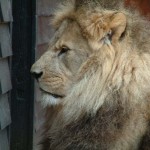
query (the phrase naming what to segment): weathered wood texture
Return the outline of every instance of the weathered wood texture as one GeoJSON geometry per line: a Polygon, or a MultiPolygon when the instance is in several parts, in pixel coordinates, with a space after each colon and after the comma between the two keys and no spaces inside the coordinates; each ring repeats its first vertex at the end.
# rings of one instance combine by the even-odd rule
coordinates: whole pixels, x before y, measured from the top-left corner
{"type": "Polygon", "coordinates": [[[0,81],[1,87],[0,94],[4,94],[9,91],[10,91],[12,87],[11,82],[10,72],[7,58],[3,59],[1,59],[0,62],[0,81]]]}
{"type": "Polygon", "coordinates": [[[4,24],[3,22],[1,25],[0,23],[0,58],[4,58],[12,55],[11,38],[10,35],[10,31],[9,27],[7,23],[4,24]]]}
{"type": "Polygon", "coordinates": [[[12,16],[11,5],[10,0],[0,0],[0,22],[8,22],[12,21],[12,16]]]}
{"type": "Polygon", "coordinates": [[[11,4],[10,0],[0,0],[0,150],[9,150],[9,143],[8,139],[9,139],[7,131],[7,127],[10,125],[11,121],[10,109],[9,104],[8,96],[10,91],[12,87],[11,82],[11,78],[9,64],[9,59],[11,55],[12,57],[11,38],[10,28],[10,24],[12,21],[11,4]]]}
{"type": "Polygon", "coordinates": [[[0,150],[9,150],[9,146],[8,135],[7,137],[8,133],[7,135],[7,129],[3,129],[5,130],[1,130],[0,133],[0,150]]]}
{"type": "Polygon", "coordinates": [[[8,101],[8,95],[6,94],[2,95],[0,97],[0,129],[2,130],[6,128],[11,122],[10,111],[10,109],[8,101]]]}
{"type": "Polygon", "coordinates": [[[37,42],[36,55],[37,59],[41,54],[42,53],[47,49],[47,46],[49,42],[49,40],[52,36],[54,32],[54,31],[50,24],[52,16],[57,4],[62,1],[60,0],[37,0],[37,42]]]}

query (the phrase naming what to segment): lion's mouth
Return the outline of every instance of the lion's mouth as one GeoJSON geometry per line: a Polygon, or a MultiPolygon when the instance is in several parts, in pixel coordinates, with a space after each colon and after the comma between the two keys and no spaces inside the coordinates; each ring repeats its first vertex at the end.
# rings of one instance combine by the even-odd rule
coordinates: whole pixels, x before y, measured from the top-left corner
{"type": "Polygon", "coordinates": [[[41,88],[39,89],[44,93],[48,94],[55,98],[61,98],[61,99],[65,97],[64,95],[60,95],[53,93],[48,92],[41,88]]]}

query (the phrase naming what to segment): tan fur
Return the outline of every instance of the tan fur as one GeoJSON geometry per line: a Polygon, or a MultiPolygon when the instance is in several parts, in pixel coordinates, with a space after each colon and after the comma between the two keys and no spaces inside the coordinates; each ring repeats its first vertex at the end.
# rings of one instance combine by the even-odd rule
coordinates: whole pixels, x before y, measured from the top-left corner
{"type": "Polygon", "coordinates": [[[91,2],[81,1],[81,4],[77,1],[68,1],[59,7],[55,14],[52,24],[56,28],[56,32],[51,42],[48,50],[33,66],[31,71],[37,73],[42,72],[43,74],[39,79],[39,85],[45,92],[42,101],[47,110],[47,120],[45,124],[45,129],[42,150],[111,150],[143,150],[150,147],[147,142],[143,141],[145,136],[147,141],[150,136],[146,136],[149,130],[150,88],[150,36],[150,24],[136,12],[132,12],[127,9],[116,3],[107,6],[107,2],[103,0],[95,4],[91,2]],[[63,96],[63,98],[52,98],[50,93],[63,96]],[[64,47],[70,48],[67,52],[60,54],[64,47]],[[52,112],[50,107],[53,107],[52,112]],[[48,106],[53,104],[55,106],[48,106]],[[142,143],[146,143],[144,146],[142,143]]]}

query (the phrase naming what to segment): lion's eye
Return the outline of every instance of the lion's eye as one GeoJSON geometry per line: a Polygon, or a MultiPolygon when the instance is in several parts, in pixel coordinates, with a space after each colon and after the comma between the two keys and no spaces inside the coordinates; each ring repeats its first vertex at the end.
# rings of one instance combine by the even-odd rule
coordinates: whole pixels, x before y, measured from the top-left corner
{"type": "Polygon", "coordinates": [[[62,47],[60,52],[59,52],[58,56],[60,56],[65,53],[69,51],[70,49],[67,47],[62,47]]]}

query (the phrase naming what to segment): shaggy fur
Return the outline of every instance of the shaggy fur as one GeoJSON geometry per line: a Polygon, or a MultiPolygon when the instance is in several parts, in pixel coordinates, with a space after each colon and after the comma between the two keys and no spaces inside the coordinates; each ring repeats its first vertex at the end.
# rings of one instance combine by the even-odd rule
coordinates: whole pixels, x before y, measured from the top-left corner
{"type": "Polygon", "coordinates": [[[45,130],[43,134],[42,150],[150,150],[149,124],[150,114],[150,66],[150,23],[143,18],[137,13],[125,8],[118,0],[110,1],[106,0],[94,1],[71,1],[69,0],[61,5],[55,13],[52,23],[56,30],[54,37],[51,41],[49,49],[33,66],[31,71],[35,73],[42,72],[42,76],[38,79],[40,88],[46,93],[41,102],[47,107],[45,130]],[[59,96],[55,98],[54,94],[59,96]]]}

